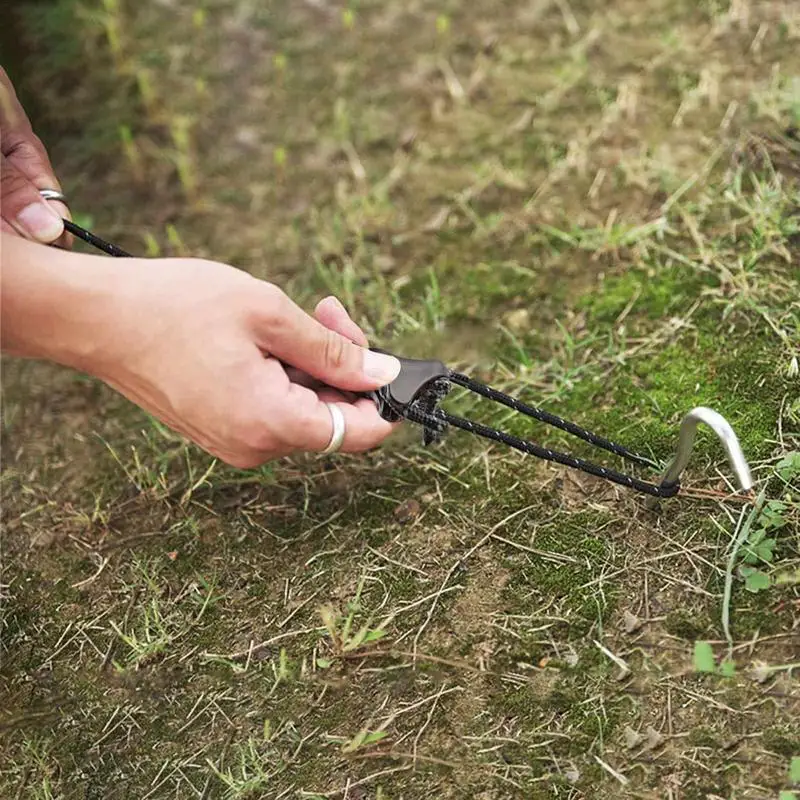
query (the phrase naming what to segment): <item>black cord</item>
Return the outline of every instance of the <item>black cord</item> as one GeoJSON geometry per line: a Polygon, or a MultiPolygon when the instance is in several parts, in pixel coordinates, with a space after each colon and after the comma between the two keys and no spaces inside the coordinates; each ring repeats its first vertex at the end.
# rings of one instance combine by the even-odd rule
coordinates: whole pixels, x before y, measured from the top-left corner
{"type": "Polygon", "coordinates": [[[86,242],[96,247],[109,255],[117,257],[132,257],[132,255],[113,244],[109,243],[98,237],[89,231],[79,226],[70,220],[64,219],[64,226],[66,230],[86,242]]]}
{"type": "Polygon", "coordinates": [[[456,384],[525,415],[533,418],[569,433],[592,444],[638,464],[651,467],[659,467],[651,459],[635,453],[622,446],[549,412],[528,405],[491,387],[487,386],[459,373],[452,373],[450,379],[456,384]]]}
{"type": "Polygon", "coordinates": [[[656,484],[594,463],[590,461],[544,447],[533,442],[477,422],[453,415],[436,406],[447,395],[449,385],[453,383],[526,415],[565,431],[633,462],[648,466],[658,467],[653,461],[546,411],[528,405],[462,374],[452,372],[449,376],[432,382],[409,404],[394,403],[390,395],[382,398],[396,416],[422,426],[425,430],[424,443],[428,444],[442,439],[450,425],[477,436],[500,443],[541,459],[561,464],[643,493],[662,498],[674,497],[680,490],[679,482],[656,484]]]}
{"type": "Polygon", "coordinates": [[[679,482],[657,485],[574,456],[542,447],[532,442],[476,422],[450,414],[439,408],[428,414],[423,411],[413,402],[402,411],[404,418],[435,432],[437,438],[441,436],[447,426],[451,425],[478,436],[504,444],[525,453],[544,460],[561,464],[643,493],[662,498],[674,497],[680,489],[679,482]]]}

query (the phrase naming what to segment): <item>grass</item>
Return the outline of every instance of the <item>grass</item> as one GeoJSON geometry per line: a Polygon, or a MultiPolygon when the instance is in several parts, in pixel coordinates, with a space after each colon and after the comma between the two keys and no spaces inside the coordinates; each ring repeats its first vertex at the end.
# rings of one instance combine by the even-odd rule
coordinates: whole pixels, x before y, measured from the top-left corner
{"type": "MultiPolygon", "coordinates": [[[[799,258],[800,16],[789,3],[560,0],[556,2],[276,4],[220,0],[167,4],[60,0],[20,5],[8,69],[26,97],[77,215],[131,253],[214,257],[279,283],[308,308],[325,292],[339,295],[375,343],[409,356],[432,356],[665,462],[673,453],[680,419],[693,405],[710,405],[731,421],[747,454],[764,505],[734,494],[720,443],[702,431],[680,495],[651,510],[630,491],[451,432],[442,446],[424,449],[411,429],[365,457],[297,458],[243,472],[217,463],[93,380],[45,365],[3,359],[3,535],[0,796],[27,798],[565,798],[614,796],[681,799],[797,797],[800,525],[799,258]]],[[[454,390],[447,407],[559,448],[597,457],[588,447],[454,390]]]]}

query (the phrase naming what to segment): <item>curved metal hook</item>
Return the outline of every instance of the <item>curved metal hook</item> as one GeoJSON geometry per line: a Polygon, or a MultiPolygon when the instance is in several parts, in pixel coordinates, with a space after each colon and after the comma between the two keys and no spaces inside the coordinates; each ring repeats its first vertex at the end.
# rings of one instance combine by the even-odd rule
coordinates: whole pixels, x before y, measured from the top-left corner
{"type": "Polygon", "coordinates": [[[753,486],[753,481],[738,439],[730,424],[718,413],[707,407],[696,407],[685,416],[681,424],[676,455],[662,477],[662,485],[676,482],[687,465],[691,455],[698,424],[702,422],[709,426],[723,443],[731,466],[741,489],[748,492],[753,486]]]}

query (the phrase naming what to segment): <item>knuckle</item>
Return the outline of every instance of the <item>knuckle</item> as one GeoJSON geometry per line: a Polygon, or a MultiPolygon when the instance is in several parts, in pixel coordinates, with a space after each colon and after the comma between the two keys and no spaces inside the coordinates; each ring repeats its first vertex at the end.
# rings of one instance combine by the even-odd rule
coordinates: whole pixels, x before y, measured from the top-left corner
{"type": "Polygon", "coordinates": [[[340,369],[346,366],[347,362],[348,349],[345,339],[332,331],[327,331],[323,341],[323,358],[325,363],[333,369],[340,369]]]}
{"type": "Polygon", "coordinates": [[[267,451],[274,445],[274,439],[263,418],[255,413],[242,414],[232,423],[231,438],[238,451],[267,451]]]}
{"type": "Polygon", "coordinates": [[[244,445],[257,451],[267,451],[274,448],[276,443],[274,435],[266,426],[262,420],[254,420],[249,423],[243,432],[244,434],[242,441],[244,445]]]}
{"type": "Polygon", "coordinates": [[[11,198],[24,194],[33,194],[34,189],[25,176],[5,162],[0,173],[0,179],[3,199],[7,201],[11,198]]]}
{"type": "Polygon", "coordinates": [[[260,290],[265,298],[274,300],[281,303],[287,297],[283,291],[276,284],[266,281],[258,281],[258,285],[260,286],[260,290]]]}
{"type": "Polygon", "coordinates": [[[264,457],[259,457],[254,454],[249,454],[237,453],[223,459],[228,465],[238,469],[251,469],[260,466],[264,461],[264,457]]]}
{"type": "Polygon", "coordinates": [[[42,158],[43,146],[38,138],[31,134],[31,139],[21,140],[15,144],[7,154],[7,157],[12,159],[17,162],[30,164],[38,167],[42,158]]]}
{"type": "Polygon", "coordinates": [[[245,289],[248,298],[252,298],[254,287],[258,294],[258,302],[260,310],[260,317],[267,326],[276,326],[282,323],[285,316],[285,305],[288,299],[280,288],[269,282],[259,281],[255,285],[248,283],[245,289]]]}
{"type": "Polygon", "coordinates": [[[307,449],[316,447],[318,438],[322,435],[320,431],[320,419],[318,413],[318,401],[315,394],[310,391],[299,391],[294,393],[289,401],[277,405],[272,411],[270,417],[270,423],[273,429],[272,437],[273,447],[280,449],[307,449]]]}
{"type": "Polygon", "coordinates": [[[281,446],[299,446],[307,440],[309,433],[314,427],[314,415],[310,403],[303,398],[294,398],[291,405],[282,406],[273,412],[272,420],[275,430],[272,436],[273,442],[279,442],[281,446]]]}

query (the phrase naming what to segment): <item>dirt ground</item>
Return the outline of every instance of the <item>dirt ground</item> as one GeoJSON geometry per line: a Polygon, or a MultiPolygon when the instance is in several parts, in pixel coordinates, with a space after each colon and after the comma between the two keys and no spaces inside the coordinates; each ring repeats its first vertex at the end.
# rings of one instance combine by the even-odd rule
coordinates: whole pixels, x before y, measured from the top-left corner
{"type": "MultiPolygon", "coordinates": [[[[403,355],[433,357],[665,463],[674,452],[680,420],[693,406],[710,405],[733,424],[757,482],[752,495],[738,493],[721,444],[702,429],[678,496],[649,507],[640,493],[454,431],[430,449],[409,424],[380,450],[361,457],[291,458],[247,472],[228,468],[177,437],[98,381],[54,366],[5,358],[2,363],[2,616],[0,620],[0,798],[335,798],[381,800],[629,797],[704,800],[800,798],[800,5],[792,0],[455,0],[255,2],[251,0],[28,0],[17,4],[2,55],[51,154],[77,220],[134,254],[212,257],[277,283],[305,307],[336,293],[376,344],[403,355]]],[[[446,408],[617,469],[620,459],[454,389],[446,408]]]]}

